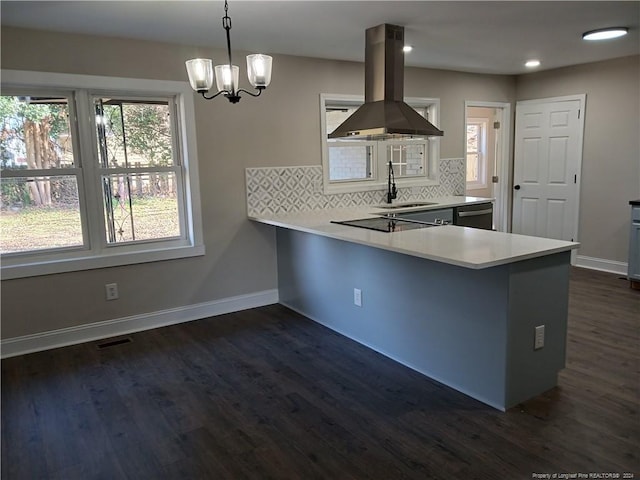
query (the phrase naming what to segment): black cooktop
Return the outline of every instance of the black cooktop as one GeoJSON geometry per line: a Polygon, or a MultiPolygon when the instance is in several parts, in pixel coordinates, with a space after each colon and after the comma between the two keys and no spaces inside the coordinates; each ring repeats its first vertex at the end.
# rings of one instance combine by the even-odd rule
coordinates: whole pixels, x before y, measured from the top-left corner
{"type": "Polygon", "coordinates": [[[346,225],[384,232],[395,232],[430,227],[435,225],[392,219],[378,217],[376,218],[370,218],[341,221],[332,221],[331,223],[346,225]]]}

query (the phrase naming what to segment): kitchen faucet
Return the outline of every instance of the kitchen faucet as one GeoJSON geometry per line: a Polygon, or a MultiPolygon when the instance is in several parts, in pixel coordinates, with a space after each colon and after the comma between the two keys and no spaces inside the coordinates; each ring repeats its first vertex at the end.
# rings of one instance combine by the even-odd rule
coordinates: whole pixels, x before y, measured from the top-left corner
{"type": "Polygon", "coordinates": [[[388,185],[387,198],[386,203],[391,204],[393,199],[397,199],[397,190],[395,182],[395,178],[393,170],[392,162],[393,161],[389,160],[388,165],[388,185]]]}

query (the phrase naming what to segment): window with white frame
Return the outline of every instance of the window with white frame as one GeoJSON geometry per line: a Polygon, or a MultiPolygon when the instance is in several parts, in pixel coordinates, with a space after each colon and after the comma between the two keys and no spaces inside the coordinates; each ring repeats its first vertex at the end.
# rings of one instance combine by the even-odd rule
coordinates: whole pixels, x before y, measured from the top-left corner
{"type": "Polygon", "coordinates": [[[470,118],[467,120],[466,133],[466,174],[467,188],[485,188],[487,185],[487,141],[488,118],[470,118]]]}
{"type": "MultiPolygon", "coordinates": [[[[327,140],[328,166],[328,178],[330,182],[370,181],[375,179],[376,173],[376,159],[377,155],[376,142],[369,142],[354,140],[333,140],[327,140]]],[[[336,102],[325,106],[325,122],[327,135],[335,129],[357,110],[358,104],[336,102]]]]}
{"type": "MultiPolygon", "coordinates": [[[[323,151],[322,153],[325,193],[336,193],[360,191],[383,188],[387,181],[389,163],[391,161],[398,186],[430,185],[438,183],[437,168],[439,156],[439,140],[436,138],[368,141],[347,139],[328,139],[328,134],[349,117],[363,102],[362,97],[322,94],[321,99],[323,151]]],[[[439,100],[418,98],[406,100],[410,105],[423,116],[433,122],[437,121],[439,100]]]]}
{"type": "Polygon", "coordinates": [[[66,75],[3,71],[3,84],[0,99],[0,249],[3,279],[183,257],[203,254],[193,126],[193,93],[181,82],[173,82],[66,75]]]}

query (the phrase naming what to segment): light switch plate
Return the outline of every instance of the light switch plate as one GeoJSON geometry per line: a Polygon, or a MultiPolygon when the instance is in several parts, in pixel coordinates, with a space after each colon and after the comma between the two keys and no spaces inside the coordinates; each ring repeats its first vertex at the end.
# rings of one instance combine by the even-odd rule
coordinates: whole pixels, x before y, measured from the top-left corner
{"type": "Polygon", "coordinates": [[[105,296],[107,301],[116,300],[119,298],[118,286],[117,283],[111,283],[105,285],[105,296]]]}
{"type": "Polygon", "coordinates": [[[540,349],[544,347],[545,333],[545,325],[535,326],[535,329],[534,350],[536,350],[540,349]]]}
{"type": "Polygon", "coordinates": [[[360,289],[356,288],[354,288],[354,305],[361,307],[362,305],[362,293],[360,289]]]}

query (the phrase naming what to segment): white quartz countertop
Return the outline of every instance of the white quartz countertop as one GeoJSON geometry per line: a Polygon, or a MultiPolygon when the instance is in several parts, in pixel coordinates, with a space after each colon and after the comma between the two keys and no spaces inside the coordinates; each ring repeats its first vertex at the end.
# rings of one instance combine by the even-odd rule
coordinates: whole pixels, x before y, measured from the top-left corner
{"type": "Polygon", "coordinates": [[[579,247],[579,243],[463,227],[450,225],[393,232],[382,232],[333,223],[330,221],[341,221],[372,217],[391,212],[419,211],[490,202],[491,199],[474,197],[455,196],[425,200],[436,205],[403,208],[390,210],[372,206],[364,206],[280,214],[250,216],[249,219],[262,223],[323,236],[468,268],[479,269],[501,265],[569,250],[579,247]]]}

